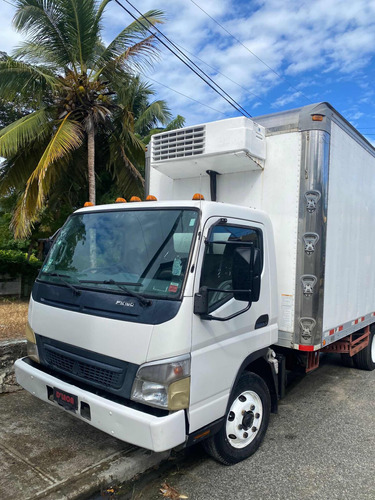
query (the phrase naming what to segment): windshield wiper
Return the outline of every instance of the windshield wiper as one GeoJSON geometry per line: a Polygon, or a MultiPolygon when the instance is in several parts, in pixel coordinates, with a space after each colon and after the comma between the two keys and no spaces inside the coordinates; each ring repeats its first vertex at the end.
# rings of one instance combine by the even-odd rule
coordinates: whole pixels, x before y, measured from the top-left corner
{"type": "Polygon", "coordinates": [[[118,282],[111,279],[109,280],[103,280],[99,281],[91,280],[80,280],[79,279],[80,283],[103,284],[108,284],[117,286],[118,288],[122,290],[128,295],[137,298],[142,305],[146,306],[150,306],[152,303],[152,301],[144,297],[139,293],[130,290],[122,285],[135,286],[141,286],[141,283],[122,282],[118,282]]]}
{"type": "Polygon", "coordinates": [[[41,271],[41,275],[42,274],[54,277],[58,277],[61,281],[64,284],[68,287],[73,290],[73,292],[77,295],[81,295],[81,291],[75,287],[75,286],[68,282],[64,279],[65,277],[70,278],[70,276],[68,275],[62,275],[58,273],[54,272],[47,272],[41,271]]]}

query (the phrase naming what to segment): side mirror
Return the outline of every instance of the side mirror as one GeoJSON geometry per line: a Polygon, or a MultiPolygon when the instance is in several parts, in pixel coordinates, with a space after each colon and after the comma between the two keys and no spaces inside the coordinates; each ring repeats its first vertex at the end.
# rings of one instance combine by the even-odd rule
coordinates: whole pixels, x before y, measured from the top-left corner
{"type": "Polygon", "coordinates": [[[199,292],[195,294],[194,299],[194,314],[201,315],[207,315],[208,313],[208,287],[204,286],[200,288],[199,292]]]}
{"type": "Polygon", "coordinates": [[[52,245],[59,233],[61,229],[60,227],[53,235],[47,238],[40,239],[38,240],[39,246],[38,251],[39,255],[38,255],[40,260],[44,261],[49,252],[50,249],[52,245]]]}
{"type": "Polygon", "coordinates": [[[233,295],[236,300],[248,302],[255,302],[259,301],[261,281],[261,253],[259,249],[252,246],[248,246],[244,247],[239,247],[235,249],[233,257],[232,274],[233,295]]]}

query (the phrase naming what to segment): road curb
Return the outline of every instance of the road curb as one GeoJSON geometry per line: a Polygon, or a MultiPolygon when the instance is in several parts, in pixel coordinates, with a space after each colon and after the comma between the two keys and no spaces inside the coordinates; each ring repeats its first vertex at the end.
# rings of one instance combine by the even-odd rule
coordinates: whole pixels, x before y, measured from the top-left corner
{"type": "Polygon", "coordinates": [[[134,447],[130,447],[126,451],[117,453],[81,471],[74,476],[61,482],[48,487],[31,498],[34,500],[48,499],[71,500],[82,500],[96,493],[102,489],[108,488],[116,484],[128,481],[150,469],[169,457],[170,452],[155,453],[147,450],[134,447]]]}
{"type": "Polygon", "coordinates": [[[0,342],[0,394],[17,391],[22,388],[16,382],[14,371],[14,363],[17,359],[26,355],[26,340],[22,339],[17,340],[8,340],[0,342]]]}

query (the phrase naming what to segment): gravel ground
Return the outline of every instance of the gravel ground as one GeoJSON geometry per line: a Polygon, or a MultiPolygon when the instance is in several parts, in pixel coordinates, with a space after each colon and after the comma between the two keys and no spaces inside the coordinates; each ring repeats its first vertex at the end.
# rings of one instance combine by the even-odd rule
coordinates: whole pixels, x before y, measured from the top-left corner
{"type": "Polygon", "coordinates": [[[0,340],[7,340],[24,338],[24,334],[27,321],[28,301],[15,299],[0,299],[0,340]]]}
{"type": "Polygon", "coordinates": [[[172,490],[167,497],[176,499],[183,495],[191,500],[245,500],[249,499],[256,500],[375,500],[375,372],[367,372],[341,366],[339,357],[326,355],[321,357],[321,367],[293,385],[280,403],[278,415],[272,415],[269,428],[262,446],[254,456],[243,462],[231,467],[222,466],[207,456],[199,446],[187,451],[183,457],[167,464],[138,481],[117,490],[116,498],[150,500],[163,498],[160,492],[161,483],[166,482],[178,491],[174,497],[172,490]]]}

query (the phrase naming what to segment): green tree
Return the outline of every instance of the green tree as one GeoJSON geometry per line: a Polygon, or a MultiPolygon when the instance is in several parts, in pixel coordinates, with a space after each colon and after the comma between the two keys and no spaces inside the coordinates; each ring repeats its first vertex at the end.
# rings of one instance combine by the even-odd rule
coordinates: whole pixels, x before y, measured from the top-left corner
{"type": "MultiPolygon", "coordinates": [[[[132,161],[143,153],[143,145],[136,133],[135,125],[137,120],[144,124],[148,121],[135,113],[136,101],[132,102],[128,91],[143,84],[132,75],[138,70],[152,63],[157,54],[154,37],[148,33],[143,23],[135,21],[119,33],[109,45],[105,46],[101,37],[103,13],[110,0],[103,0],[99,3],[93,0],[15,0],[17,8],[14,20],[14,27],[26,36],[26,40],[12,57],[3,56],[0,61],[0,100],[22,106],[25,102],[34,111],[17,120],[0,131],[0,155],[6,158],[1,170],[0,194],[18,193],[20,197],[11,223],[17,238],[27,238],[45,207],[60,191],[55,188],[67,185],[67,177],[82,186],[82,165],[86,165],[90,202],[96,202],[95,163],[99,147],[95,150],[95,137],[112,138],[108,143],[108,163],[115,176],[122,178],[123,184],[143,181],[132,161]]],[[[139,108],[149,112],[149,123],[166,123],[170,117],[164,101],[139,108]]],[[[162,12],[153,10],[144,15],[153,25],[162,21],[162,12]]]]}

